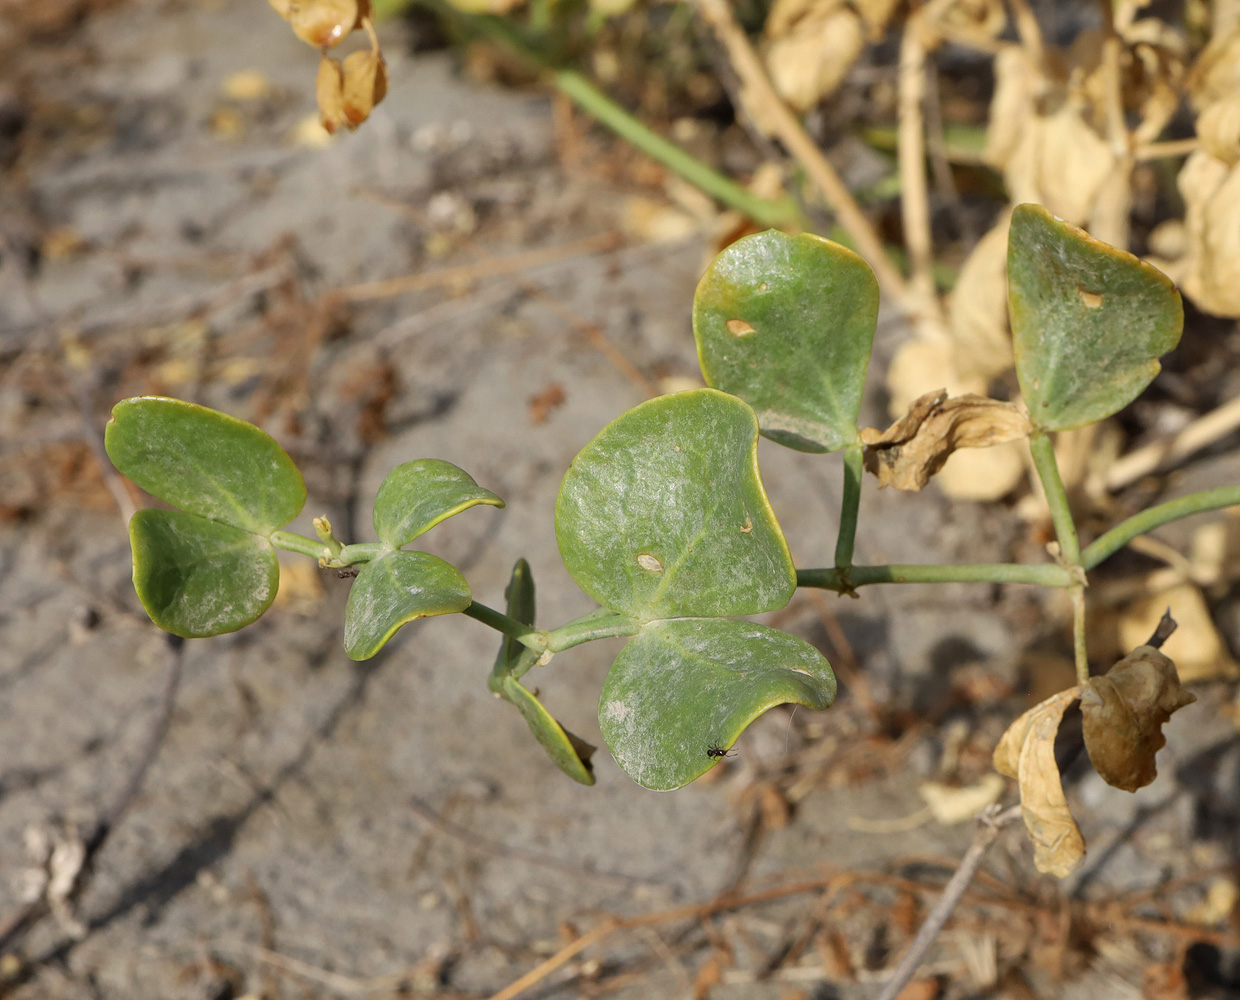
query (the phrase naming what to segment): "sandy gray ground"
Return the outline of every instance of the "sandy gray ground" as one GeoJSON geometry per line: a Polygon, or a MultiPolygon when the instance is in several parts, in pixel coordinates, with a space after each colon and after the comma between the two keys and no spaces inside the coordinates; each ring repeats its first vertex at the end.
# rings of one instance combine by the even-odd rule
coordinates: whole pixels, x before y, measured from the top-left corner
{"type": "MultiPolygon", "coordinates": [[[[447,55],[408,56],[399,26],[386,31],[392,91],[370,124],[321,151],[299,147],[288,136],[311,110],[314,58],[258,0],[214,3],[135,3],[89,22],[83,42],[94,57],[41,84],[50,98],[104,117],[97,135],[53,144],[5,209],[8,233],[57,224],[77,231],[86,248],[24,280],[10,255],[0,276],[0,336],[34,365],[75,343],[90,363],[67,372],[98,424],[118,397],[161,386],[245,417],[261,417],[305,467],[311,497],[297,530],[325,512],[349,539],[369,540],[369,497],[391,466],[419,456],[450,459],[507,499],[507,510],[475,509],[436,528],[426,546],[462,567],[478,599],[497,606],[513,560],[528,557],[539,587],[540,622],[558,624],[591,608],[559,564],[552,529],[553,499],[567,462],[596,431],[644,395],[556,312],[509,282],[491,279],[456,297],[437,290],[345,308],[345,334],[303,344],[308,313],[275,333],[253,323],[280,279],[309,301],[328,288],[469,261],[464,252],[432,260],[425,227],[392,206],[399,201],[448,220],[466,204],[480,218],[480,246],[496,257],[615,229],[624,197],[599,181],[560,172],[547,100],[463,83],[447,55]],[[267,73],[276,92],[259,110],[221,98],[223,80],[246,68],[267,73]],[[386,377],[395,381],[377,442],[357,428],[386,377]],[[567,397],[542,425],[531,422],[528,400],[554,382],[567,397]],[[242,115],[244,135],[221,139],[208,126],[222,106],[242,115]],[[287,395],[263,395],[274,378],[288,380],[287,395]]],[[[550,766],[514,711],[485,690],[494,634],[464,618],[409,627],[374,661],[355,665],[341,651],[340,620],[348,583],[322,573],[319,585],[240,634],[189,643],[173,726],[140,798],[106,847],[79,914],[91,933],[78,943],[50,922],[25,944],[23,955],[57,954],[17,994],[24,997],[337,996],[422,963],[448,992],[487,996],[554,949],[559,924],[707,899],[734,880],[744,840],[735,795],[760,771],[813,744],[824,723],[776,711],[746,733],[726,778],[665,795],[639,789],[600,751],[597,787],[580,788],[550,766]],[[297,975],[261,959],[262,946],[323,972],[297,975]],[[450,821],[491,843],[435,829],[425,814],[446,809],[450,821]]],[[[163,636],[143,617],[129,586],[128,546],[116,508],[88,510],[51,500],[26,520],[0,526],[0,917],[18,904],[27,828],[89,822],[118,792],[155,716],[169,656],[163,636]]],[[[835,606],[878,696],[932,705],[945,689],[947,668],[973,661],[1009,678],[1038,613],[1023,597],[998,608],[986,587],[872,592],[835,606]]],[[[690,377],[696,372],[688,314],[705,242],[696,238],[581,256],[525,273],[577,314],[597,324],[640,371],[690,377]]],[[[852,831],[849,819],[903,817],[920,807],[914,786],[937,767],[940,743],[921,739],[897,775],[809,793],[790,826],[764,838],[747,874],[751,880],[821,864],[874,868],[907,853],[960,855],[970,836],[967,826],[877,835],[852,831]]],[[[867,500],[858,545],[862,560],[1004,559],[1015,529],[1001,514],[948,503],[932,490],[923,496],[883,495],[867,500]]],[[[1131,886],[1183,870],[1199,798],[1171,780],[1131,797],[1086,779],[1087,831],[1101,846],[1146,812],[1165,849],[1119,846],[1107,859],[1131,886]]],[[[835,459],[798,456],[763,442],[761,461],[774,506],[802,566],[830,562],[839,472],[835,459]]],[[[596,696],[616,642],[565,653],[536,681],[559,718],[597,743],[596,696]]],[[[2,398],[9,454],[80,436],[81,417],[65,394],[37,401],[9,379],[2,398]]],[[[667,965],[650,937],[634,936],[609,954],[645,962],[646,973],[619,996],[686,996],[696,960],[667,965]]],[[[797,902],[740,916],[738,968],[756,969],[805,911],[797,902]]],[[[1226,737],[1206,712],[1176,718],[1163,769],[1226,737]]],[[[715,997],[784,997],[793,986],[774,982],[717,986],[715,997]]],[[[782,625],[822,642],[813,607],[800,601],[782,625]]],[[[541,997],[583,994],[571,965],[543,984],[541,997]]],[[[1222,752],[1215,793],[1237,779],[1235,743],[1222,752]]],[[[1000,865],[1027,872],[1029,850],[1013,836],[1000,865]]],[[[878,354],[888,354],[903,330],[883,323],[878,354]]],[[[817,997],[834,995],[813,979],[793,985],[817,997]]]]}

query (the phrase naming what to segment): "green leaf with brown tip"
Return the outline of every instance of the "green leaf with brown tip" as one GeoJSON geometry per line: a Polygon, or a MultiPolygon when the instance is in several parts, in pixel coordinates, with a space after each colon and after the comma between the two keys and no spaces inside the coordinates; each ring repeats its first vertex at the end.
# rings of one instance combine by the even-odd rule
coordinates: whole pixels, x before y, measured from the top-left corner
{"type": "Polygon", "coordinates": [[[649,623],[619,654],[607,676],[599,703],[599,722],[609,750],[627,774],[644,787],[660,790],[674,789],[691,782],[717,763],[707,752],[712,747],[728,748],[754,719],[778,704],[793,703],[823,710],[832,704],[836,691],[835,677],[826,659],[807,642],[778,630],[746,621],[695,619],[649,623]]]}
{"type": "Polygon", "coordinates": [[[561,486],[556,509],[556,532],[563,561],[576,582],[600,604],[641,621],[678,617],[720,617],[758,613],[783,607],[795,591],[796,579],[791,557],[764,491],[757,467],[758,426],[752,409],[741,400],[710,388],[657,397],[632,409],[604,428],[575,458],[561,486]]]}
{"type": "Polygon", "coordinates": [[[182,511],[144,509],[133,515],[129,527],[133,558],[133,583],[139,599],[155,624],[167,631],[186,638],[210,636],[235,631],[257,620],[271,604],[278,590],[279,568],[274,549],[265,538],[239,528],[182,511]]]}
{"type": "Polygon", "coordinates": [[[708,384],[745,400],[756,411],[763,435],[779,443],[805,452],[833,451],[856,442],[858,416],[877,318],[879,294],[873,271],[857,254],[831,241],[810,234],[790,235],[773,230],[737,240],[716,258],[699,283],[694,300],[693,323],[701,369],[708,384]]]}
{"type": "Polygon", "coordinates": [[[1115,413],[1136,398],[1160,371],[1159,357],[1178,345],[1184,320],[1180,295],[1168,277],[1132,255],[1089,236],[1086,232],[1057,218],[1039,205],[1018,205],[1012,215],[1008,253],[1008,294],[1017,372],[1024,400],[1035,425],[1048,430],[1065,430],[1093,423],[1115,413]]]}

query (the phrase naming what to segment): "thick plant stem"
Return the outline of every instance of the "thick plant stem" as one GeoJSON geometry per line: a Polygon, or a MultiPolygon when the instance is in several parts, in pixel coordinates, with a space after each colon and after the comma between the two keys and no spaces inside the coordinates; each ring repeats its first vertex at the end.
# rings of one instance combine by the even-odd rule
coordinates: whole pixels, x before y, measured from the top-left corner
{"type": "Polygon", "coordinates": [[[512,638],[531,649],[541,652],[548,648],[548,634],[543,631],[475,601],[465,608],[462,613],[512,638]]]}
{"type": "Polygon", "coordinates": [[[963,564],[957,565],[905,564],[901,565],[855,566],[845,570],[838,568],[801,570],[797,572],[797,585],[847,593],[860,586],[884,583],[936,583],[959,582],[1016,583],[1065,588],[1073,584],[1073,575],[1062,566],[1050,564],[1033,565],[1013,564],[963,564]]]}
{"type": "Polygon", "coordinates": [[[863,471],[863,450],[861,445],[857,444],[844,449],[844,481],[839,524],[839,530],[835,552],[835,565],[837,569],[845,570],[851,567],[853,558],[863,471]]]}
{"type": "Polygon", "coordinates": [[[275,547],[308,556],[315,559],[330,558],[333,554],[329,546],[320,540],[307,538],[298,534],[281,530],[277,530],[269,536],[269,540],[275,547]]]}
{"type": "Polygon", "coordinates": [[[640,629],[640,623],[625,615],[604,611],[599,611],[555,629],[547,633],[547,649],[551,652],[558,652],[586,642],[610,637],[635,635],[640,629]]]}
{"type": "Polygon", "coordinates": [[[795,203],[790,197],[776,201],[762,198],[713,169],[649,128],[573,69],[554,67],[507,23],[498,17],[465,15],[439,0],[420,0],[427,6],[463,25],[466,29],[498,43],[533,65],[547,72],[557,89],[587,113],[620,137],[717,200],[743,213],[761,225],[771,227],[799,227],[803,220],[795,203]]]}
{"type": "Polygon", "coordinates": [[[1081,557],[1077,532],[1049,436],[1044,431],[1035,431],[1030,437],[1030,446],[1035,467],[1044,489],[1060,549],[1060,557],[1063,563],[1070,566],[1080,566],[1081,557]]]}
{"type": "Polygon", "coordinates": [[[1240,486],[1232,486],[1196,493],[1149,508],[1127,519],[1105,533],[1089,545],[1081,554],[1081,563],[1085,570],[1093,569],[1135,538],[1166,523],[1195,514],[1224,507],[1240,505],[1240,486]]]}

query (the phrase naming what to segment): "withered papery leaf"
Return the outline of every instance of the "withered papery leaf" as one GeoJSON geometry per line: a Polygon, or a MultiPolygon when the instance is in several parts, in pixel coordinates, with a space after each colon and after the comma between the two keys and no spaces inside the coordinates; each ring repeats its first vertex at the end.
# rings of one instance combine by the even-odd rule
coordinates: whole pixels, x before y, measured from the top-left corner
{"type": "Polygon", "coordinates": [[[941,468],[952,453],[961,448],[986,447],[1026,437],[1031,431],[1031,423],[1016,405],[971,394],[948,399],[946,390],[935,390],[916,399],[907,413],[883,433],[871,427],[859,432],[865,448],[865,468],[878,477],[880,488],[890,485],[899,489],[914,491],[922,489],[941,468]]]}
{"type": "Polygon", "coordinates": [[[362,50],[350,54],[343,62],[343,113],[350,127],[354,128],[368,117],[373,107],[383,99],[387,90],[387,76],[386,65],[382,55],[378,50],[362,50]]]}
{"type": "Polygon", "coordinates": [[[1093,677],[1082,688],[1080,696],[1085,745],[1096,770],[1111,785],[1133,792],[1151,783],[1156,777],[1155,754],[1167,743],[1161,728],[1175,711],[1195,701],[1195,696],[1183,689],[1173,662],[1158,650],[1148,646],[1140,646],[1115,664],[1105,676],[1093,677]]]}
{"type": "Polygon", "coordinates": [[[1065,711],[1078,695],[1081,688],[1075,687],[1058,693],[1026,712],[1013,723],[1001,739],[993,758],[997,771],[1018,781],[1023,820],[1035,848],[1035,865],[1040,872],[1065,877],[1079,866],[1085,855],[1084,839],[1068,807],[1054,753],[1055,739],[1065,711]]]}
{"type": "Polygon", "coordinates": [[[345,113],[343,99],[343,75],[340,61],[324,56],[320,62],[316,82],[316,97],[320,113],[320,120],[324,130],[333,135],[347,120],[345,113]]]}
{"type": "Polygon", "coordinates": [[[316,48],[325,49],[333,47],[340,43],[358,24],[360,13],[358,0],[297,0],[289,4],[287,18],[296,36],[316,48]]]}

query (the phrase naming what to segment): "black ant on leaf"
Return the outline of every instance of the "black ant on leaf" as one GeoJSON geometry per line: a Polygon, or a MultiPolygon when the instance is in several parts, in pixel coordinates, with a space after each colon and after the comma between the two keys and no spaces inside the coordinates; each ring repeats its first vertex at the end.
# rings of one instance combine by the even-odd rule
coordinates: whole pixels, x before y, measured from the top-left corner
{"type": "Polygon", "coordinates": [[[731,749],[725,749],[716,743],[710,745],[706,752],[708,758],[715,759],[728,757],[736,755],[736,751],[731,749]]]}

